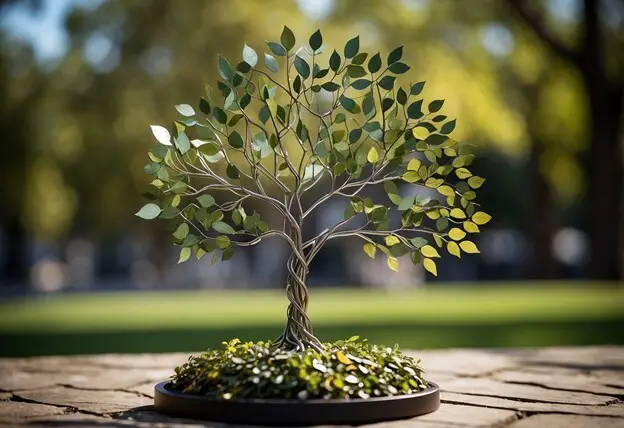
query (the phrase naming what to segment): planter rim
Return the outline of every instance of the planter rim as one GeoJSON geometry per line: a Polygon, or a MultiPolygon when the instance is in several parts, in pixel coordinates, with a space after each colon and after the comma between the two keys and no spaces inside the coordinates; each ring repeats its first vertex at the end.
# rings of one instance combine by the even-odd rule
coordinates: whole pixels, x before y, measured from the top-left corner
{"type": "Polygon", "coordinates": [[[274,399],[270,398],[232,399],[220,399],[193,394],[188,394],[169,389],[171,381],[164,381],[155,385],[155,390],[157,393],[179,397],[184,397],[193,400],[205,402],[234,403],[243,405],[248,404],[299,404],[303,405],[314,404],[318,405],[327,404],[367,403],[370,402],[382,402],[402,400],[433,394],[439,390],[439,386],[433,382],[426,382],[431,386],[423,390],[415,393],[389,396],[373,397],[366,399],[359,398],[337,399],[284,399],[278,398],[274,399]]]}
{"type": "Polygon", "coordinates": [[[233,399],[228,400],[182,393],[170,389],[171,381],[165,381],[155,385],[154,405],[157,411],[171,416],[238,424],[307,426],[312,425],[341,424],[356,425],[377,422],[411,418],[433,412],[440,407],[439,385],[428,381],[430,388],[411,394],[380,397],[345,399],[273,399],[269,398],[233,399]]]}

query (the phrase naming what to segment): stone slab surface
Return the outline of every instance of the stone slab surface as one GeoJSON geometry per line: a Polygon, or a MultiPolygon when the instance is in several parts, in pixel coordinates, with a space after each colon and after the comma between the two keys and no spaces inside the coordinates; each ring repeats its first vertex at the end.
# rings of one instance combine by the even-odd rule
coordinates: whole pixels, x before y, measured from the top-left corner
{"type": "MultiPolygon", "coordinates": [[[[567,428],[590,427],[624,427],[624,347],[582,347],[578,348],[544,348],[476,350],[409,351],[411,355],[421,359],[430,379],[439,384],[442,390],[442,406],[437,412],[414,419],[368,425],[377,428],[540,427],[563,427],[567,428]]],[[[154,382],[168,379],[176,366],[185,362],[190,354],[176,353],[172,354],[107,355],[0,359],[0,426],[12,426],[26,424],[30,426],[113,427],[212,427],[226,428],[224,424],[166,417],[156,412],[152,406],[154,382]]]]}

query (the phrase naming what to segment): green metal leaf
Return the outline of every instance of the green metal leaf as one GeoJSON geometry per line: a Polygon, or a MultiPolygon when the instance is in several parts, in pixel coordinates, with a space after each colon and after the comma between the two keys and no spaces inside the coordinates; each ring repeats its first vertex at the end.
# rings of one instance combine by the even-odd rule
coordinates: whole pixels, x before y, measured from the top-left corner
{"type": "Polygon", "coordinates": [[[249,66],[253,67],[257,64],[258,60],[258,56],[255,50],[246,44],[245,43],[243,50],[243,59],[249,66]]]}
{"type": "Polygon", "coordinates": [[[279,56],[284,56],[288,55],[286,50],[280,43],[272,42],[268,41],[270,42],[266,42],[269,48],[274,55],[279,56]]]}
{"type": "Polygon", "coordinates": [[[322,46],[323,40],[322,35],[320,29],[319,29],[310,36],[309,41],[310,47],[314,50],[312,51],[316,51],[322,46]]]}
{"type": "Polygon", "coordinates": [[[218,70],[220,75],[224,80],[229,81],[231,80],[233,73],[230,65],[227,59],[220,55],[218,57],[218,70]]]}
{"type": "Polygon", "coordinates": [[[293,32],[286,26],[284,26],[282,31],[280,41],[281,39],[281,44],[285,47],[287,51],[290,51],[294,46],[296,42],[295,36],[293,32]]]}
{"type": "Polygon", "coordinates": [[[237,131],[233,131],[228,137],[228,142],[233,148],[237,148],[239,149],[243,147],[244,145],[244,141],[242,137],[237,131]]]}
{"type": "Polygon", "coordinates": [[[442,107],[444,103],[444,100],[434,100],[429,104],[428,109],[430,113],[434,113],[439,111],[442,107]]]}
{"type": "Polygon", "coordinates": [[[386,90],[390,90],[394,87],[394,83],[396,78],[393,76],[384,76],[379,82],[378,84],[381,88],[386,90]]]}
{"type": "Polygon", "coordinates": [[[368,64],[368,69],[370,73],[375,73],[380,70],[382,63],[381,58],[379,53],[378,53],[371,57],[368,64]]]}
{"type": "Polygon", "coordinates": [[[402,58],[403,52],[403,46],[400,46],[392,50],[388,56],[387,60],[388,66],[397,62],[402,58]]]}
{"type": "Polygon", "coordinates": [[[335,72],[339,70],[341,63],[341,58],[339,54],[338,54],[336,50],[334,50],[331,55],[329,59],[329,65],[331,69],[335,72]]]}
{"type": "Polygon", "coordinates": [[[235,234],[235,230],[228,224],[224,222],[220,221],[216,221],[212,223],[211,227],[216,231],[219,233],[226,234],[235,234]]]}
{"type": "Polygon", "coordinates": [[[143,219],[149,220],[157,218],[161,212],[161,208],[157,205],[152,203],[148,203],[139,210],[135,215],[143,219]]]}
{"type": "Polygon", "coordinates": [[[411,68],[406,64],[401,62],[397,62],[389,66],[388,70],[395,74],[402,74],[407,72],[411,68]]]}
{"type": "Polygon", "coordinates": [[[188,117],[194,116],[195,114],[193,107],[188,104],[179,104],[175,106],[175,109],[182,115],[188,117]]]}
{"type": "Polygon", "coordinates": [[[297,71],[305,81],[310,75],[310,67],[308,63],[302,58],[298,55],[296,55],[294,60],[294,64],[297,71]]]}
{"type": "Polygon", "coordinates": [[[266,53],[265,54],[264,59],[265,65],[266,65],[268,69],[276,73],[279,71],[279,66],[277,60],[273,56],[266,53]]]}
{"type": "Polygon", "coordinates": [[[359,40],[359,36],[356,36],[348,41],[345,46],[344,50],[344,54],[345,58],[350,59],[354,57],[358,54],[360,45],[359,40]]]}
{"type": "Polygon", "coordinates": [[[205,208],[209,208],[215,204],[215,200],[213,196],[206,194],[198,197],[197,199],[200,205],[205,208]]]}

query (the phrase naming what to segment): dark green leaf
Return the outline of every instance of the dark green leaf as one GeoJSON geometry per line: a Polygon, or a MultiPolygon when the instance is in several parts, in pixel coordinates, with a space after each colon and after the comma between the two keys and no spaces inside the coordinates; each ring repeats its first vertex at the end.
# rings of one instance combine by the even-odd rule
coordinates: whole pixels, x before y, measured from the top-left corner
{"type": "Polygon", "coordinates": [[[424,88],[425,84],[424,80],[413,85],[412,86],[410,90],[411,95],[419,95],[422,91],[424,88]]]}
{"type": "Polygon", "coordinates": [[[335,72],[339,70],[341,63],[341,58],[339,54],[338,54],[336,50],[334,50],[331,55],[329,59],[329,65],[331,69],[335,72]]]}
{"type": "Polygon", "coordinates": [[[311,48],[315,51],[316,51],[321,47],[323,42],[322,35],[320,31],[321,30],[318,30],[312,34],[309,39],[309,43],[311,48]]]}
{"type": "MultiPolygon", "coordinates": [[[[314,73],[314,77],[319,79],[323,78],[329,73],[329,69],[325,68],[327,69],[320,69],[314,73]]],[[[318,69],[318,65],[316,63],[315,65],[318,69]]]]}
{"type": "Polygon", "coordinates": [[[244,142],[242,137],[237,131],[233,131],[228,137],[228,143],[234,148],[240,149],[244,146],[244,142]]]}
{"type": "Polygon", "coordinates": [[[391,108],[394,104],[394,99],[390,98],[384,98],[382,102],[382,111],[385,112],[391,108]]]}
{"type": "Polygon", "coordinates": [[[354,81],[351,85],[354,89],[358,90],[362,90],[367,88],[371,85],[371,81],[367,79],[359,79],[354,81]]]}
{"type": "Polygon", "coordinates": [[[200,98],[199,107],[201,112],[207,115],[208,115],[211,113],[211,109],[210,104],[204,97],[200,98]]]}
{"type": "Polygon", "coordinates": [[[367,74],[363,67],[362,67],[358,65],[348,65],[347,68],[347,73],[349,77],[353,78],[357,78],[362,77],[367,75],[367,74]]]}
{"type": "Polygon", "coordinates": [[[404,63],[400,62],[397,62],[389,66],[389,69],[392,73],[397,74],[402,74],[406,72],[410,69],[410,67],[404,63]]]}
{"type": "Polygon", "coordinates": [[[456,123],[456,119],[453,120],[448,122],[443,125],[440,131],[441,134],[449,134],[455,129],[456,123]]]}
{"type": "Polygon", "coordinates": [[[397,92],[396,98],[397,100],[401,105],[405,105],[408,99],[407,93],[402,89],[404,88],[399,88],[397,92]]]}
{"type": "Polygon", "coordinates": [[[358,54],[359,50],[359,36],[356,36],[348,41],[345,46],[344,50],[344,54],[345,58],[349,59],[354,57],[358,54]]]}
{"type": "Polygon", "coordinates": [[[333,92],[338,90],[339,88],[340,90],[340,85],[334,82],[328,81],[330,82],[326,82],[321,85],[323,89],[329,92],[333,92]]]}
{"type": "Polygon", "coordinates": [[[287,51],[290,51],[294,46],[296,42],[295,36],[294,35],[292,31],[286,26],[284,26],[281,36],[281,43],[287,51]]]}
{"type": "Polygon", "coordinates": [[[344,109],[350,112],[353,112],[356,107],[356,104],[354,100],[343,95],[341,95],[339,99],[340,104],[342,105],[344,109]]]}
{"type": "Polygon", "coordinates": [[[218,123],[225,124],[227,123],[227,116],[225,112],[220,108],[218,107],[214,107],[212,114],[214,118],[218,123]]]}
{"type": "Polygon", "coordinates": [[[362,65],[365,61],[368,56],[368,54],[366,53],[358,53],[351,61],[351,63],[354,65],[362,65]]]}
{"type": "Polygon", "coordinates": [[[298,74],[294,79],[293,84],[293,88],[296,93],[298,93],[301,91],[302,83],[301,78],[298,74]]]}
{"type": "Polygon", "coordinates": [[[401,59],[403,54],[403,46],[400,46],[391,51],[387,59],[388,65],[395,63],[401,59]]]}
{"type": "Polygon", "coordinates": [[[382,63],[381,58],[379,53],[377,53],[370,59],[368,65],[368,69],[370,73],[375,73],[380,70],[382,63]]]}
{"type": "Polygon", "coordinates": [[[410,90],[410,94],[414,95],[418,95],[421,93],[425,86],[425,82],[419,82],[413,84],[411,89],[410,90]]]}
{"type": "Polygon", "coordinates": [[[240,175],[238,170],[235,166],[230,164],[230,165],[227,166],[226,170],[226,174],[229,178],[234,179],[239,179],[240,175]]]}
{"type": "Polygon", "coordinates": [[[362,129],[358,128],[354,128],[356,129],[352,129],[349,134],[349,139],[350,143],[354,143],[358,141],[362,133],[362,129]]]}
{"type": "Polygon", "coordinates": [[[302,58],[298,55],[296,55],[294,60],[294,64],[297,71],[305,81],[310,75],[310,67],[308,63],[302,58]]]}
{"type": "Polygon", "coordinates": [[[447,116],[443,115],[436,115],[432,120],[433,122],[437,122],[436,123],[445,121],[447,118],[447,116]]]}
{"type": "Polygon", "coordinates": [[[434,113],[439,111],[442,107],[444,103],[444,100],[434,100],[428,105],[429,112],[434,113]]]}
{"type": "Polygon", "coordinates": [[[372,94],[372,92],[370,92],[366,94],[362,103],[362,110],[364,113],[367,119],[369,119],[373,117],[376,113],[374,98],[372,94]]]}
{"type": "Polygon", "coordinates": [[[395,77],[393,76],[385,76],[379,81],[378,85],[382,88],[386,90],[390,90],[394,87],[395,77]]]}
{"type": "Polygon", "coordinates": [[[422,106],[423,100],[419,100],[415,102],[411,104],[410,104],[407,110],[408,117],[414,119],[418,119],[422,117],[423,115],[422,110],[422,106]]]}

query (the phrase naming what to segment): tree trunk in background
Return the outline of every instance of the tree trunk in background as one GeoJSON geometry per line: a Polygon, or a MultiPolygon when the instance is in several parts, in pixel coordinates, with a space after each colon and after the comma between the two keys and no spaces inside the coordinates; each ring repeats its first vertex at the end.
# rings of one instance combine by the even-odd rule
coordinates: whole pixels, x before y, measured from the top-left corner
{"type": "Polygon", "coordinates": [[[586,157],[586,169],[588,173],[588,223],[591,246],[591,256],[589,274],[592,279],[613,280],[622,279],[622,254],[624,248],[622,244],[623,228],[623,214],[622,197],[624,176],[622,161],[622,149],[620,123],[622,116],[622,91],[598,81],[587,81],[590,103],[590,137],[592,143],[586,157]]]}
{"type": "MultiPolygon", "coordinates": [[[[575,50],[563,43],[552,33],[531,2],[523,0],[508,0],[518,15],[532,30],[545,46],[580,72],[585,87],[589,106],[589,140],[588,149],[584,157],[584,165],[588,181],[587,199],[589,207],[586,221],[590,244],[591,257],[589,268],[589,278],[601,280],[617,280],[623,277],[622,257],[624,233],[624,209],[622,196],[624,177],[622,151],[622,132],[621,128],[624,88],[623,77],[610,75],[604,64],[604,42],[600,19],[600,0],[583,0],[582,37],[580,45],[575,50]]],[[[624,66],[621,61],[615,67],[620,73],[624,66]]],[[[609,52],[609,55],[620,55],[620,52],[609,52]]]]}
{"type": "Polygon", "coordinates": [[[543,144],[533,139],[531,143],[531,151],[529,161],[529,172],[531,189],[530,212],[530,236],[532,255],[529,259],[532,279],[554,279],[557,275],[557,265],[552,250],[552,244],[556,228],[556,208],[552,198],[552,192],[550,184],[542,173],[540,165],[543,144]]]}
{"type": "Polygon", "coordinates": [[[27,238],[25,230],[19,217],[12,217],[6,222],[7,228],[5,231],[6,235],[6,246],[5,250],[6,264],[4,269],[5,273],[5,278],[11,283],[18,282],[20,285],[28,279],[27,254],[26,248],[27,244],[27,238]]]}

